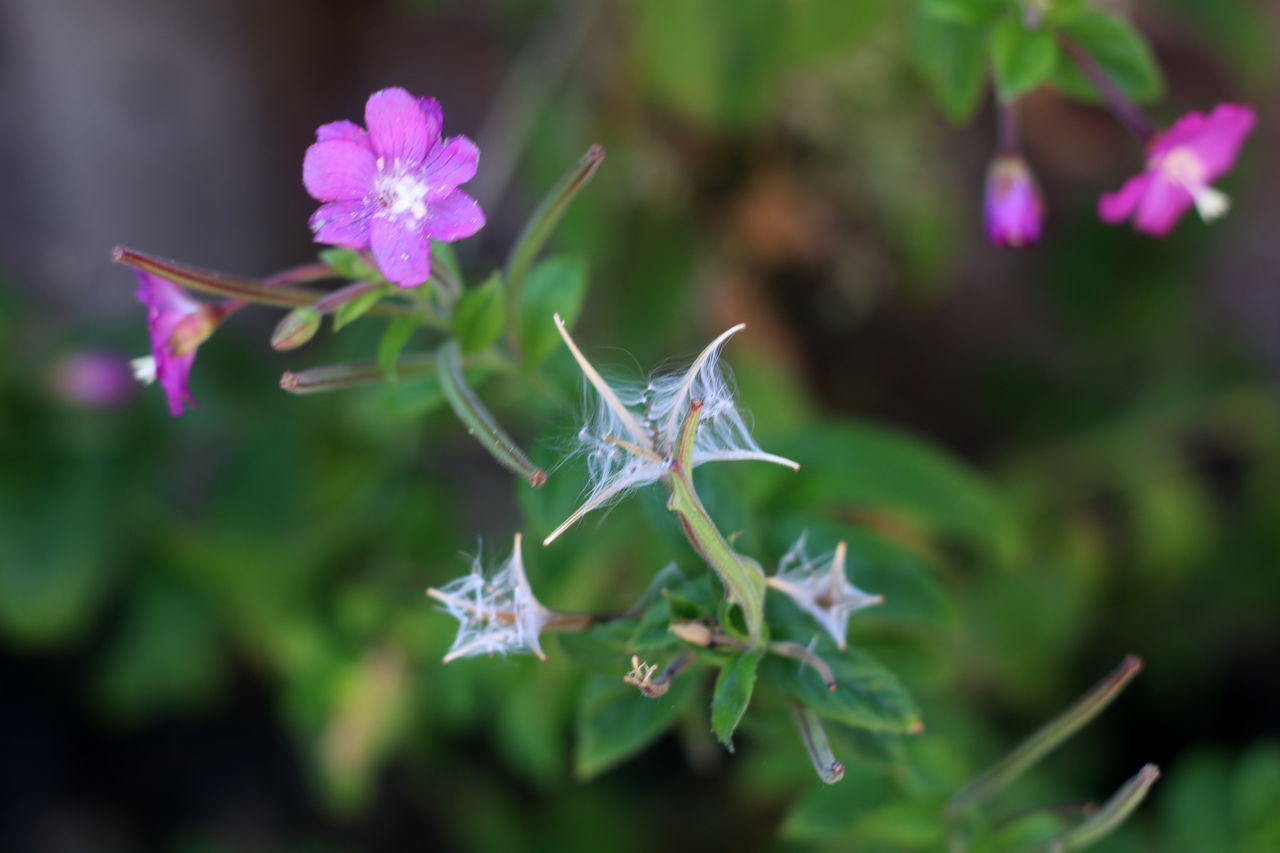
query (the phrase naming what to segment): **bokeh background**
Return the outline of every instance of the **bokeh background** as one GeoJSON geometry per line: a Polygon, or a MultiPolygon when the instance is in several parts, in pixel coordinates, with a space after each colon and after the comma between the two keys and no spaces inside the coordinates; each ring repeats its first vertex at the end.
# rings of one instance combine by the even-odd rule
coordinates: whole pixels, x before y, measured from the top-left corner
{"type": "MultiPolygon", "coordinates": [[[[1096,222],[1094,200],[1141,164],[1138,148],[1104,112],[1041,90],[1024,103],[1024,139],[1050,208],[1045,240],[1021,252],[997,251],[983,240],[979,194],[994,135],[990,102],[964,127],[943,119],[913,62],[906,4],[825,0],[401,0],[6,0],[0,7],[0,711],[0,847],[13,851],[535,849],[906,849],[912,823],[869,770],[821,793],[791,733],[760,725],[727,757],[693,718],[633,760],[587,782],[573,774],[577,672],[550,643],[550,660],[439,662],[454,627],[421,593],[467,569],[471,552],[503,553],[515,528],[544,533],[573,500],[579,477],[566,468],[539,494],[520,489],[471,442],[430,388],[401,387],[294,398],[277,390],[280,372],[370,354],[379,330],[362,328],[285,355],[267,347],[272,312],[239,315],[201,349],[192,389],[204,408],[172,421],[157,389],[113,389],[110,362],[147,348],[130,272],[107,261],[116,242],[228,272],[262,276],[313,257],[299,165],[318,123],[360,116],[368,92],[393,84],[442,100],[447,132],[471,135],[484,152],[472,190],[489,212],[489,227],[457,248],[474,279],[498,264],[541,192],[594,141],[609,157],[556,236],[555,247],[587,261],[592,285],[577,334],[596,359],[631,370],[686,352],[740,319],[750,327],[728,353],[764,447],[803,448],[807,471],[794,487],[752,472],[715,475],[725,513],[776,556],[807,518],[869,530],[912,559],[920,622],[854,629],[918,697],[928,727],[915,756],[931,779],[963,781],[1132,652],[1146,670],[1108,713],[1034,774],[1009,806],[1104,797],[1147,760],[1165,771],[1150,801],[1106,850],[1280,850],[1280,247],[1279,8],[1266,0],[1115,3],[1151,38],[1168,92],[1151,110],[1160,123],[1224,99],[1253,103],[1261,121],[1225,186],[1236,205],[1213,227],[1188,219],[1163,242],[1096,222]],[[84,368],[101,356],[108,378],[84,383],[84,368]]],[[[658,497],[650,495],[528,559],[541,599],[563,609],[625,604],[674,551],[658,497]]],[[[557,459],[579,399],[569,363],[557,355],[545,389],[494,381],[484,391],[540,461],[557,459]]]]}

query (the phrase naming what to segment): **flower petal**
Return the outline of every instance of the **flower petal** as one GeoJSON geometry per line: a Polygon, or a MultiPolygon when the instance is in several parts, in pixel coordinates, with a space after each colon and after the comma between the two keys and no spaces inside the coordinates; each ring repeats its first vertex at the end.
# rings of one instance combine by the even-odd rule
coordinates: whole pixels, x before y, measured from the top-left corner
{"type": "Polygon", "coordinates": [[[380,157],[398,161],[407,166],[415,166],[421,163],[437,136],[432,135],[431,123],[419,100],[400,88],[388,88],[372,94],[366,103],[365,118],[374,152],[380,157]]]}
{"type": "Polygon", "coordinates": [[[1098,215],[1106,223],[1115,224],[1122,222],[1132,215],[1154,178],[1150,173],[1145,172],[1128,179],[1119,191],[1112,193],[1105,193],[1099,198],[1098,215]]]}
{"type": "Polygon", "coordinates": [[[444,194],[475,176],[477,168],[479,153],[477,146],[469,139],[463,136],[454,136],[440,142],[432,148],[423,165],[423,177],[435,193],[444,194]]]}
{"type": "Polygon", "coordinates": [[[427,122],[427,137],[430,143],[434,144],[440,137],[443,125],[443,111],[438,101],[433,97],[421,97],[417,100],[427,122]]]}
{"type": "Polygon", "coordinates": [[[368,248],[370,243],[369,208],[363,201],[339,201],[322,204],[310,218],[309,224],[316,242],[358,249],[368,248]]]}
{"type": "Polygon", "coordinates": [[[335,140],[339,139],[357,143],[369,147],[368,135],[363,128],[351,121],[341,120],[322,125],[316,131],[317,141],[335,140]]]}
{"type": "Polygon", "coordinates": [[[371,220],[370,244],[376,262],[386,279],[403,287],[414,287],[426,281],[430,274],[430,261],[429,242],[421,230],[421,222],[410,217],[376,217],[371,220]]]}
{"type": "Polygon", "coordinates": [[[1206,170],[1205,182],[1210,182],[1228,170],[1232,165],[1244,140],[1255,124],[1255,111],[1247,105],[1225,103],[1217,105],[1204,124],[1202,132],[1188,144],[1206,170]]]}
{"type": "Polygon", "coordinates": [[[189,389],[189,377],[197,351],[193,350],[187,354],[180,356],[164,355],[156,354],[156,374],[157,380],[165,392],[171,415],[175,417],[182,415],[187,407],[197,405],[195,400],[189,389]]]}
{"type": "Polygon", "coordinates": [[[485,225],[485,216],[475,199],[462,191],[456,189],[448,194],[428,204],[428,214],[423,226],[425,232],[429,237],[446,242],[450,242],[472,236],[485,225]]]}
{"type": "Polygon", "coordinates": [[[176,417],[183,413],[186,406],[196,404],[188,389],[189,374],[196,354],[196,349],[176,357],[168,344],[178,324],[200,308],[200,303],[190,299],[180,287],[160,277],[136,269],[137,286],[136,298],[146,306],[150,344],[155,364],[156,378],[164,389],[172,415],[176,417]]]}
{"type": "Polygon", "coordinates": [[[308,147],[303,163],[303,181],[309,193],[319,201],[349,201],[364,197],[372,189],[375,173],[375,159],[373,153],[363,145],[343,139],[334,139],[318,142],[308,147]]]}
{"type": "Polygon", "coordinates": [[[1155,177],[1143,195],[1133,220],[1135,229],[1154,236],[1161,237],[1165,236],[1171,231],[1178,220],[1193,204],[1192,196],[1184,187],[1161,177],[1155,177]]]}

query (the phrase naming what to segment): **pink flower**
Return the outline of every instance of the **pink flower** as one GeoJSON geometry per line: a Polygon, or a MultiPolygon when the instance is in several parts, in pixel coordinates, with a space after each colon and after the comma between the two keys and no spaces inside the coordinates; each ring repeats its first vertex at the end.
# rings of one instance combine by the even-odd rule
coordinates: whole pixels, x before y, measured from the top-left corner
{"type": "Polygon", "coordinates": [[[1016,247],[1036,242],[1040,237],[1043,206],[1039,192],[1033,177],[1024,160],[1016,155],[1005,155],[994,160],[989,168],[986,180],[984,207],[987,236],[994,245],[1016,247]]]}
{"type": "Polygon", "coordinates": [[[1217,105],[1208,116],[1195,112],[1184,115],[1166,132],[1156,135],[1149,147],[1146,171],[1130,179],[1115,193],[1104,194],[1099,200],[1098,211],[1102,221],[1115,224],[1132,217],[1135,229],[1156,236],[1165,236],[1193,203],[1206,222],[1224,214],[1229,206],[1229,198],[1209,185],[1232,166],[1242,142],[1254,125],[1255,115],[1252,108],[1244,105],[1225,103],[1217,105]]]}
{"type": "Polygon", "coordinates": [[[450,242],[474,235],[486,222],[477,201],[456,187],[475,176],[479,151],[468,138],[457,136],[441,139],[443,116],[439,103],[433,98],[415,98],[401,88],[388,88],[372,94],[366,103],[365,118],[368,131],[349,121],[332,122],[317,129],[317,141],[306,150],[302,177],[309,194],[323,203],[309,221],[317,242],[371,251],[385,278],[404,287],[421,285],[430,274],[429,239],[450,242]]]}
{"type": "Polygon", "coordinates": [[[209,337],[226,314],[225,307],[195,302],[178,286],[164,279],[141,270],[134,270],[138,280],[136,298],[146,306],[152,355],[132,361],[135,378],[147,385],[158,379],[166,395],[172,415],[176,417],[183,413],[186,406],[196,405],[188,387],[188,379],[198,346],[209,337]]]}

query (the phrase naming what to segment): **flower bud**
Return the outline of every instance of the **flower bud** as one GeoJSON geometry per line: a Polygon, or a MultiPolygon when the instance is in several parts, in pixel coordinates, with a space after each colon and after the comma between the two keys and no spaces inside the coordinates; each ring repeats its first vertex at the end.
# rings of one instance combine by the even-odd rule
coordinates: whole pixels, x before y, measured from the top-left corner
{"type": "Polygon", "coordinates": [[[311,340],[319,329],[322,318],[320,313],[312,307],[300,307],[289,312],[277,325],[271,337],[271,347],[279,351],[286,351],[296,349],[311,340]]]}
{"type": "Polygon", "coordinates": [[[1044,210],[1038,187],[1025,161],[1017,154],[1001,156],[993,161],[987,174],[985,190],[985,221],[988,238],[996,246],[1019,247],[1039,240],[1044,210]]]}

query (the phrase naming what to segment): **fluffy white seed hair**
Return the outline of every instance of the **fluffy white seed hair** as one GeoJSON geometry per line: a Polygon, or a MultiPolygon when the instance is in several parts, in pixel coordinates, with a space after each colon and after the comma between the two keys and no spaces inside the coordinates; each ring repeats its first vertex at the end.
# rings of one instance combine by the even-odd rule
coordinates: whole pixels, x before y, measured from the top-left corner
{"type": "Polygon", "coordinates": [[[444,660],[445,664],[460,657],[528,652],[545,659],[539,643],[539,634],[550,613],[534,598],[524,571],[521,550],[521,537],[517,533],[512,554],[491,577],[485,577],[479,555],[473,562],[471,572],[450,582],[440,589],[429,589],[428,594],[442,603],[443,610],[459,622],[458,632],[444,660]]]}
{"type": "Polygon", "coordinates": [[[583,427],[578,431],[576,451],[586,458],[588,478],[582,505],[543,542],[547,544],[589,511],[609,505],[636,488],[659,480],[669,468],[677,434],[692,401],[699,398],[703,404],[694,441],[692,466],[712,461],[757,460],[799,468],[794,461],[763,452],[752,437],[738,406],[729,370],[721,364],[720,354],[727,340],[746,326],[740,323],[718,336],[686,370],[656,373],[647,383],[606,382],[581,353],[557,316],[557,326],[596,395],[583,427]]]}

